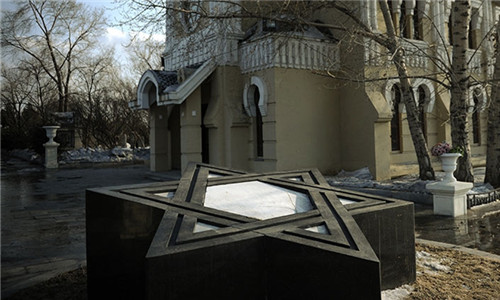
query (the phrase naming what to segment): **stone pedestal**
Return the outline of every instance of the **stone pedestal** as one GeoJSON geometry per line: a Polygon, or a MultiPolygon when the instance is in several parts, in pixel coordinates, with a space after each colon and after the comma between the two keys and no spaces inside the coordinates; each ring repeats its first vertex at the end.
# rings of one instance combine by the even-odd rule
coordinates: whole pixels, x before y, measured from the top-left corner
{"type": "Polygon", "coordinates": [[[468,182],[461,182],[458,181],[454,182],[438,182],[427,184],[426,187],[433,195],[433,206],[434,214],[441,215],[451,216],[455,217],[468,214],[467,213],[466,193],[473,187],[473,184],[468,182]]]}
{"type": "Polygon", "coordinates": [[[47,168],[58,168],[58,159],[57,161],[58,156],[57,149],[60,144],[55,142],[53,139],[56,135],[57,129],[61,128],[58,126],[45,126],[43,127],[46,131],[46,134],[49,139],[49,141],[43,145],[45,149],[45,161],[44,166],[47,168]]]}

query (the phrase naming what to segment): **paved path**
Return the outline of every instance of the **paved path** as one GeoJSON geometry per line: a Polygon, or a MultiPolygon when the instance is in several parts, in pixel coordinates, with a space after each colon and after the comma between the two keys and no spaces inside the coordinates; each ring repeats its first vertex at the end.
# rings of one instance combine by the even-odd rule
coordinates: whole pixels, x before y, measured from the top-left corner
{"type": "Polygon", "coordinates": [[[100,168],[62,169],[47,171],[41,167],[12,159],[8,161],[2,161],[1,188],[1,223],[2,227],[1,240],[2,251],[1,256],[1,283],[2,297],[6,297],[16,291],[26,287],[46,280],[58,274],[75,269],[86,264],[85,233],[85,192],[87,188],[150,182],[154,182],[148,169],[142,165],[131,165],[100,168]]]}

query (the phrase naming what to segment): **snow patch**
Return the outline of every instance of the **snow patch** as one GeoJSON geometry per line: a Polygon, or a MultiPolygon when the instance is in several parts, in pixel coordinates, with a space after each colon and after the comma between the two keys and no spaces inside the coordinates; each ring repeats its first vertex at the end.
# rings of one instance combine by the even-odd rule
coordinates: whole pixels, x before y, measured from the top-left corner
{"type": "Polygon", "coordinates": [[[42,157],[32,149],[14,149],[10,151],[9,150],[9,155],[29,162],[40,163],[42,162],[42,157]]]}
{"type": "MultiPolygon", "coordinates": [[[[367,188],[383,190],[402,191],[417,193],[429,193],[426,188],[426,184],[433,182],[431,181],[420,180],[416,174],[412,174],[399,177],[392,180],[382,181],[375,181],[370,173],[368,168],[367,167],[353,171],[340,171],[336,176],[325,176],[329,184],[336,187],[367,188]]],[[[486,193],[495,189],[489,184],[484,184],[481,182],[477,182],[469,193],[486,193]]],[[[445,174],[444,172],[435,172],[436,181],[440,181],[444,178],[445,174]]]]}
{"type": "Polygon", "coordinates": [[[443,272],[448,273],[451,269],[447,266],[441,263],[445,260],[441,258],[433,255],[425,251],[417,251],[416,254],[416,259],[417,265],[423,268],[424,272],[425,273],[436,274],[440,272],[443,272]]]}
{"type": "Polygon", "coordinates": [[[389,290],[385,290],[381,292],[381,296],[382,300],[395,300],[404,299],[410,295],[410,294],[414,289],[415,288],[410,285],[406,284],[397,288],[389,290]]]}
{"type": "Polygon", "coordinates": [[[66,151],[61,155],[60,164],[71,164],[85,162],[92,163],[115,162],[124,162],[149,160],[149,147],[145,148],[134,148],[134,149],[127,147],[116,147],[110,150],[99,147],[97,148],[81,148],[79,149],[66,151]]]}
{"type": "Polygon", "coordinates": [[[492,186],[488,183],[484,184],[483,184],[475,186],[466,194],[474,194],[487,193],[494,190],[493,186],[492,186]]]}

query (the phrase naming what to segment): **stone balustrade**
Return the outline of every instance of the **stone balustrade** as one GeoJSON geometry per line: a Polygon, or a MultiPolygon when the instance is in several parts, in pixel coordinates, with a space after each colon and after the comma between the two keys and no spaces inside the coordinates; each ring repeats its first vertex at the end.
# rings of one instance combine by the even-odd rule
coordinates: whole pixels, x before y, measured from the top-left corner
{"type": "Polygon", "coordinates": [[[298,69],[319,70],[337,70],[339,67],[339,50],[337,44],[332,43],[305,37],[291,37],[274,34],[269,34],[262,37],[243,44],[240,48],[240,66],[243,73],[247,73],[264,69],[275,67],[298,69]]]}

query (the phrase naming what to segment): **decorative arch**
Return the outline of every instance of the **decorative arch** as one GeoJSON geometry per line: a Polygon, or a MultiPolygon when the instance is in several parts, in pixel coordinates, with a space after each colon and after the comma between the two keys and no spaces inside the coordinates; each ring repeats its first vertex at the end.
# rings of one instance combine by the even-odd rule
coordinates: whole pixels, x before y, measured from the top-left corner
{"type": "Polygon", "coordinates": [[[259,111],[262,116],[267,116],[267,109],[268,95],[267,88],[264,82],[261,78],[256,76],[252,76],[250,80],[250,84],[247,83],[244,88],[243,98],[243,102],[246,113],[250,116],[253,117],[257,116],[256,111],[257,108],[255,104],[256,100],[254,98],[256,88],[259,92],[258,107],[259,111]]]}
{"type": "MultiPolygon", "coordinates": [[[[399,87],[400,83],[399,79],[391,79],[386,82],[386,84],[384,88],[384,95],[387,102],[390,108],[394,107],[393,106],[393,100],[395,96],[394,93],[393,86],[395,85],[399,87]]],[[[402,112],[406,111],[405,110],[404,104],[401,102],[399,106],[399,110],[402,112]]]]}
{"type": "Polygon", "coordinates": [[[137,90],[137,103],[139,109],[148,109],[154,102],[158,103],[159,99],[159,79],[156,73],[151,70],[147,70],[142,76],[139,82],[137,90]]]}
{"type": "MultiPolygon", "coordinates": [[[[412,87],[414,95],[417,96],[418,94],[418,88],[421,87],[425,90],[427,99],[429,99],[426,104],[427,108],[425,112],[430,113],[433,111],[435,103],[435,90],[434,86],[430,80],[422,78],[416,78],[412,83],[412,87]]],[[[389,107],[393,106],[392,100],[394,97],[393,93],[392,88],[395,85],[399,86],[399,79],[391,79],[386,82],[384,89],[384,95],[389,107]]],[[[401,103],[400,111],[405,112],[406,110],[403,103],[401,103]]],[[[415,97],[416,104],[418,105],[418,97],[415,97]]]]}
{"type": "MultiPolygon", "coordinates": [[[[414,95],[419,95],[418,90],[419,87],[422,87],[424,90],[426,95],[426,99],[428,99],[425,104],[427,113],[431,113],[433,111],[435,103],[435,91],[434,86],[430,80],[422,78],[417,78],[412,82],[412,86],[414,95]]],[[[415,97],[416,101],[418,101],[417,97],[415,97]]]]}

